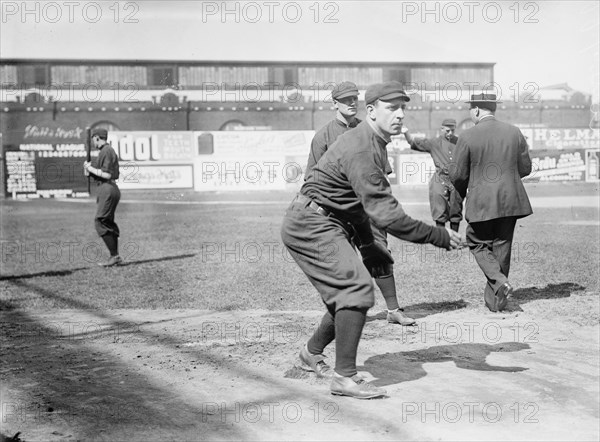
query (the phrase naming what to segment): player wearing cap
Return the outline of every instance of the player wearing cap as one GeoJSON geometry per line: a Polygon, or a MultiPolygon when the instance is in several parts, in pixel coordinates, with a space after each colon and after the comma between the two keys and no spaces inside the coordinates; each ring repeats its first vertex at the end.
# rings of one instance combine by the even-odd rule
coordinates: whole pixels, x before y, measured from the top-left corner
{"type": "MultiPolygon", "coordinates": [[[[307,167],[307,171],[312,170],[318,161],[338,137],[352,128],[356,127],[361,122],[356,116],[358,105],[358,98],[359,94],[358,87],[352,82],[345,81],[336,85],[332,91],[332,97],[336,113],[336,118],[330,122],[316,133],[312,141],[307,167]]],[[[414,319],[404,315],[404,310],[400,306],[397,298],[396,283],[391,263],[385,274],[376,277],[375,281],[381,292],[387,306],[387,322],[409,326],[417,323],[414,319]]],[[[387,248],[387,235],[385,231],[372,225],[372,229],[376,239],[387,248]]],[[[392,173],[392,169],[386,158],[385,170],[386,174],[392,173]]]]}
{"type": "Polygon", "coordinates": [[[369,220],[395,237],[417,243],[430,243],[446,249],[456,248],[461,240],[458,234],[448,229],[432,226],[409,217],[392,194],[385,172],[387,159],[386,148],[391,136],[400,133],[406,104],[409,99],[399,82],[388,82],[369,86],[365,95],[367,118],[354,129],[341,135],[319,160],[308,176],[299,193],[286,211],[281,231],[283,241],[292,256],[319,293],[327,309],[317,329],[301,352],[301,357],[318,375],[331,377],[331,393],[364,399],[384,396],[386,391],[367,382],[357,375],[356,364],[357,351],[368,309],[374,305],[374,285],[370,276],[394,261],[388,251],[374,240],[369,220]],[[335,339],[336,358],[334,372],[324,361],[323,350],[335,339]],[[360,239],[363,262],[356,253],[351,238],[350,223],[360,239]]]}
{"type": "Polygon", "coordinates": [[[116,182],[119,177],[119,161],[117,155],[107,140],[108,132],[104,129],[94,129],[91,134],[92,145],[100,151],[93,167],[90,161],[84,162],[84,175],[93,177],[98,187],[97,194],[97,209],[95,217],[95,229],[106,245],[110,254],[109,260],[99,264],[106,267],[122,264],[122,259],[119,255],[118,246],[119,229],[114,220],[116,210],[121,194],[116,182]]]}
{"type": "Polygon", "coordinates": [[[469,224],[466,231],[466,239],[470,250],[486,277],[487,281],[484,291],[485,305],[493,312],[504,310],[513,289],[508,280],[510,265],[512,243],[516,221],[533,213],[529,200],[521,179],[531,173],[532,165],[526,140],[519,129],[512,125],[496,120],[495,113],[498,101],[495,94],[472,94],[470,101],[470,116],[475,126],[462,133],[458,140],[455,167],[451,172],[450,177],[456,189],[462,196],[466,196],[465,218],[469,224]]]}
{"type": "Polygon", "coordinates": [[[413,137],[408,130],[402,129],[411,149],[429,153],[434,161],[435,171],[429,183],[429,196],[431,215],[437,226],[444,226],[449,220],[451,229],[458,232],[460,223],[462,219],[463,198],[456,191],[449,178],[449,167],[454,161],[457,138],[454,134],[457,122],[453,119],[444,119],[440,129],[441,135],[433,140],[413,137]]]}
{"type": "Polygon", "coordinates": [[[334,107],[336,110],[336,118],[331,121],[316,133],[311,143],[311,148],[307,165],[307,171],[311,170],[329,147],[337,140],[338,136],[355,127],[361,122],[356,116],[358,109],[358,100],[359,92],[357,86],[351,82],[345,81],[336,85],[332,91],[332,98],[334,107]]]}

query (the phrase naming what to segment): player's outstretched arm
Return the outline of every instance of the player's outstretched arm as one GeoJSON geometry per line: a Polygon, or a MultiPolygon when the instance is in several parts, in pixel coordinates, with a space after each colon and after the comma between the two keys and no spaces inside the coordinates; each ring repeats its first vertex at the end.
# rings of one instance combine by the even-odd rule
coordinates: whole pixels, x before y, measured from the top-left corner
{"type": "Polygon", "coordinates": [[[400,239],[416,243],[429,243],[448,250],[455,249],[460,245],[460,236],[455,232],[450,229],[433,226],[412,218],[405,214],[384,229],[389,233],[400,239]]]}
{"type": "Polygon", "coordinates": [[[402,128],[402,132],[406,139],[412,150],[423,152],[427,152],[427,153],[431,152],[432,146],[431,142],[425,138],[419,138],[415,137],[411,134],[407,128],[402,128]]]}

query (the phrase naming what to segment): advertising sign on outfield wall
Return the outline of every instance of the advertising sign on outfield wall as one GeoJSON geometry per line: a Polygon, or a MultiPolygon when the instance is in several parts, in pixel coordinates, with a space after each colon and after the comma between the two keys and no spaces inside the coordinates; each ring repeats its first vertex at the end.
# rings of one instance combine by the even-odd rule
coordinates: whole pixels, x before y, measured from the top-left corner
{"type": "Polygon", "coordinates": [[[193,132],[179,131],[135,131],[131,132],[119,131],[109,132],[108,140],[111,145],[119,157],[120,162],[153,163],[187,162],[191,163],[197,153],[197,144],[193,132]]]}
{"type": "Polygon", "coordinates": [[[585,149],[576,149],[578,150],[561,151],[553,150],[533,151],[529,152],[532,160],[532,173],[523,180],[526,182],[549,182],[584,181],[586,178],[585,149]]]}
{"type": "Polygon", "coordinates": [[[193,166],[190,164],[179,165],[157,164],[147,164],[125,163],[125,165],[120,165],[120,178],[118,183],[120,190],[139,189],[164,189],[175,188],[182,189],[186,188],[189,189],[193,188],[193,166]]]}
{"type": "Polygon", "coordinates": [[[586,163],[586,181],[591,182],[600,182],[600,150],[595,149],[593,150],[586,150],[585,154],[586,156],[585,165],[586,163]]]}
{"type": "Polygon", "coordinates": [[[588,128],[543,128],[519,126],[523,135],[527,137],[527,141],[531,150],[548,150],[555,149],[559,150],[572,149],[596,149],[600,147],[600,130],[588,128]]]}
{"type": "MultiPolygon", "coordinates": [[[[120,159],[121,176],[118,184],[122,190],[149,189],[191,189],[202,191],[298,190],[304,181],[307,160],[314,131],[233,131],[211,132],[157,131],[109,132],[109,140],[120,159]]],[[[4,146],[5,193],[15,198],[66,197],[82,197],[89,196],[82,166],[86,154],[84,145],[79,138],[81,131],[59,128],[30,128],[22,144],[4,146]]],[[[598,130],[564,129],[522,128],[530,144],[543,142],[551,148],[530,150],[534,172],[525,180],[532,182],[572,181],[599,181],[600,157],[598,150],[598,130]],[[573,137],[590,148],[561,149],[573,141],[573,137]]],[[[400,151],[392,143],[389,157],[393,172],[389,177],[391,183],[401,185],[426,185],[436,169],[429,154],[400,151]]],[[[97,157],[98,151],[94,150],[92,156],[97,157]]]]}
{"type": "MultiPolygon", "coordinates": [[[[197,156],[194,163],[194,189],[198,191],[235,190],[239,191],[256,190],[280,190],[300,188],[303,182],[310,144],[315,131],[260,131],[254,132],[233,131],[229,132],[211,132],[213,145],[212,154],[197,156]]],[[[211,151],[207,142],[198,141],[202,152],[207,153],[211,151]]],[[[197,132],[195,137],[200,141],[207,133],[197,132]]]]}

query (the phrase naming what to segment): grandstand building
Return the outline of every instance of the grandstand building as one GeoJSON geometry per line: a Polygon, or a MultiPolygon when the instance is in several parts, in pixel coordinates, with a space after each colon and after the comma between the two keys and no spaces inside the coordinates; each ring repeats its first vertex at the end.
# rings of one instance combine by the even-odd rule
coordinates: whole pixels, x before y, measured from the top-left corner
{"type": "MultiPolygon", "coordinates": [[[[123,189],[177,188],[203,190],[259,188],[255,182],[230,182],[227,173],[206,183],[197,174],[203,170],[202,161],[220,161],[233,171],[241,160],[254,164],[261,158],[268,164],[296,164],[300,169],[293,176],[301,176],[313,131],[323,126],[334,116],[330,93],[335,84],[347,80],[356,82],[362,95],[369,84],[392,80],[401,81],[410,95],[405,123],[413,133],[434,137],[443,118],[456,118],[459,132],[472,125],[465,100],[474,92],[493,91],[503,99],[498,111],[503,120],[520,126],[532,149],[539,152],[534,162],[547,170],[534,178],[540,180],[598,180],[598,145],[600,138],[596,113],[591,112],[589,98],[572,90],[565,84],[542,90],[533,87],[524,95],[513,96],[514,91],[501,90],[494,80],[494,63],[263,62],[98,60],[6,59],[0,61],[0,197],[6,194],[15,197],[88,196],[86,180],[80,170],[85,151],[85,128],[105,127],[118,139],[112,141],[123,164],[123,189]]],[[[395,183],[424,184],[433,166],[428,155],[422,158],[411,152],[402,136],[394,137],[388,148],[394,169],[402,171],[393,178],[395,183]],[[418,166],[418,172],[406,173],[418,166]]],[[[264,184],[265,188],[287,188],[294,183],[283,180],[281,170],[277,181],[264,184]]],[[[365,108],[360,105],[358,118],[364,118],[365,108]]]]}
{"type": "MultiPolygon", "coordinates": [[[[0,129],[5,144],[18,143],[27,125],[46,126],[59,122],[77,127],[104,125],[107,129],[136,130],[281,130],[318,129],[332,117],[330,91],[335,83],[346,80],[354,81],[363,92],[369,84],[391,80],[402,81],[413,98],[407,116],[407,125],[418,131],[434,131],[444,117],[454,117],[465,127],[469,125],[467,109],[463,101],[474,91],[495,88],[493,63],[380,63],[356,62],[336,63],[314,62],[264,62],[97,60],[3,59],[0,63],[0,94],[2,122],[0,129]]],[[[554,127],[583,127],[589,125],[589,107],[579,102],[575,104],[565,101],[546,103],[539,101],[534,93],[516,98],[510,95],[511,91],[499,91],[504,99],[502,119],[514,123],[531,123],[554,127]]]]}

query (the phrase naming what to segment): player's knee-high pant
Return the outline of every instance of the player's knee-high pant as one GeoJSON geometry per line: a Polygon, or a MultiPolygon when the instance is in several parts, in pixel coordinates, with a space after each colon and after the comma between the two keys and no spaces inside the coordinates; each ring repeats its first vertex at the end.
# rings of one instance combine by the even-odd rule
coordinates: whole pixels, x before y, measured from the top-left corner
{"type": "Polygon", "coordinates": [[[455,188],[452,185],[450,189],[449,210],[449,217],[450,223],[455,223],[457,224],[461,222],[463,218],[462,212],[463,208],[463,199],[455,188]]]}
{"type": "Polygon", "coordinates": [[[336,337],[336,373],[347,376],[356,374],[356,351],[368,309],[374,305],[374,287],[371,277],[351,242],[351,235],[345,223],[332,217],[323,216],[304,204],[294,201],[286,212],[281,231],[283,241],[293,258],[319,293],[329,313],[311,340],[312,351],[319,350],[315,347],[323,347],[336,337]],[[317,336],[318,333],[327,333],[324,340],[323,335],[317,336]],[[333,325],[334,335],[330,334],[333,325]]]}
{"type": "Polygon", "coordinates": [[[432,176],[429,185],[429,195],[430,207],[432,218],[435,222],[444,223],[449,221],[452,223],[461,223],[462,217],[463,200],[451,183],[447,176],[442,177],[437,173],[432,176]]]}
{"type": "Polygon", "coordinates": [[[347,229],[347,224],[332,217],[324,216],[298,202],[293,202],[286,212],[281,231],[282,239],[290,254],[317,290],[330,311],[336,311],[343,308],[371,308],[374,304],[374,287],[371,276],[365,267],[351,242],[351,236],[347,229]]]}
{"type": "Polygon", "coordinates": [[[97,201],[97,209],[94,222],[96,230],[100,237],[109,234],[118,237],[120,233],[117,225],[114,220],[117,206],[120,200],[121,194],[119,189],[116,184],[107,182],[98,186],[97,201]]]}
{"type": "Polygon", "coordinates": [[[513,217],[506,217],[482,222],[470,223],[466,231],[466,237],[470,250],[487,279],[485,294],[489,299],[493,299],[493,296],[497,291],[508,279],[514,230],[517,218],[513,217]]]}

